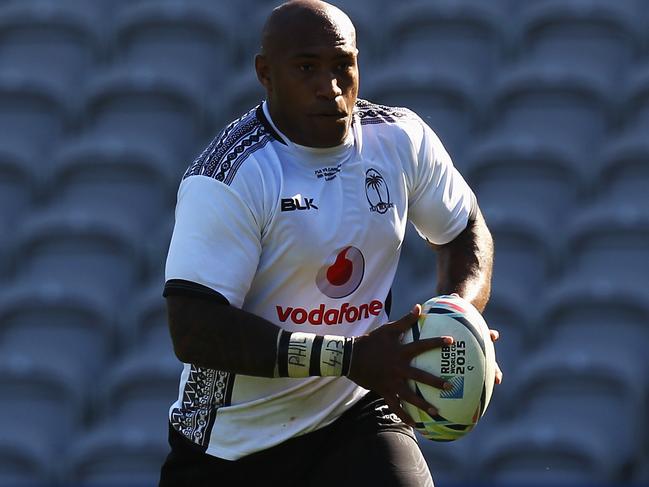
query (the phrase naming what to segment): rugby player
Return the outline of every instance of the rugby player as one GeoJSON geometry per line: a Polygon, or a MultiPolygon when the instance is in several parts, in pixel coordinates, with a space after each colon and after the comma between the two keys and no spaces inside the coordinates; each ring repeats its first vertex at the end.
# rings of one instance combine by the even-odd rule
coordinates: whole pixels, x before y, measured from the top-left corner
{"type": "Polygon", "coordinates": [[[390,293],[408,220],[438,253],[438,283],[430,294],[457,293],[483,311],[489,297],[492,267],[492,240],[474,196],[433,131],[412,110],[377,105],[358,98],[359,80],[355,28],[341,10],[320,0],[294,0],[273,9],[264,27],[261,52],[255,58],[256,75],[267,93],[265,101],[225,127],[186,171],[178,192],[175,225],[167,260],[165,289],[170,329],[176,355],[185,364],[180,380],[179,396],[169,411],[171,451],[162,468],[160,486],[256,485],[309,486],[432,486],[432,478],[412,432],[412,420],[400,405],[404,400],[433,414],[437,410],[409,389],[409,378],[439,388],[450,387],[441,379],[409,365],[414,355],[452,342],[452,337],[439,337],[403,345],[400,339],[421,313],[419,304],[397,321],[389,321],[390,293]]]}

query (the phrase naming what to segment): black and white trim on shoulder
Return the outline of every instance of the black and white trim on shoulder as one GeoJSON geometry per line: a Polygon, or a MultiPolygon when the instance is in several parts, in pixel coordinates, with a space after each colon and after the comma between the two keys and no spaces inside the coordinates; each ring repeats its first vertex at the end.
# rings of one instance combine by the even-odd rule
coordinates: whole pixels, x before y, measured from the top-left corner
{"type": "Polygon", "coordinates": [[[355,106],[355,112],[360,121],[361,125],[371,124],[394,123],[403,120],[412,120],[417,118],[415,114],[409,109],[400,107],[393,107],[371,103],[371,102],[361,99],[357,99],[355,106]]]}
{"type": "Polygon", "coordinates": [[[266,121],[260,104],[225,127],[185,172],[183,180],[191,176],[201,175],[211,177],[228,185],[231,184],[238,170],[246,159],[253,153],[262,148],[270,141],[274,139],[283,142],[266,121]]]}

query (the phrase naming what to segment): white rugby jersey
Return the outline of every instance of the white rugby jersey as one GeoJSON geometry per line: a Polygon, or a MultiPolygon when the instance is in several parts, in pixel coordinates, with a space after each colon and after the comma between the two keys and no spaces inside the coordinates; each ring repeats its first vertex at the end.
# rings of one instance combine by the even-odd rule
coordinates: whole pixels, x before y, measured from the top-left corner
{"type": "MultiPolygon", "coordinates": [[[[362,335],[388,321],[389,293],[396,270],[408,219],[423,237],[436,244],[448,243],[463,230],[476,207],[474,195],[453,164],[435,133],[415,114],[407,109],[386,107],[358,99],[348,139],[339,147],[319,149],[295,145],[274,126],[265,103],[228,125],[187,170],[179,187],[174,229],[167,260],[165,294],[194,292],[226,298],[230,304],[260,316],[287,330],[350,336],[362,335]]],[[[252,377],[185,364],[180,380],[179,397],[170,409],[169,420],[176,430],[214,456],[233,460],[328,425],[368,392],[346,378],[314,377],[304,379],[252,377]]]]}

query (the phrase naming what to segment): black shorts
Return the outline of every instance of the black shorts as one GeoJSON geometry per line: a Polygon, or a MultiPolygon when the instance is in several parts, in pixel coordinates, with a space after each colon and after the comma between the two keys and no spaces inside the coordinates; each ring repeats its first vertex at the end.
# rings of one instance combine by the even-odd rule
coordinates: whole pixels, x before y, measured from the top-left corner
{"type": "Polygon", "coordinates": [[[289,440],[272,448],[258,452],[235,461],[229,461],[205,454],[194,444],[170,427],[169,436],[171,451],[162,467],[159,487],[271,486],[294,487],[370,486],[375,487],[386,486],[429,487],[433,485],[431,475],[410,427],[394,419],[382,398],[370,393],[332,424],[316,431],[289,440]]]}

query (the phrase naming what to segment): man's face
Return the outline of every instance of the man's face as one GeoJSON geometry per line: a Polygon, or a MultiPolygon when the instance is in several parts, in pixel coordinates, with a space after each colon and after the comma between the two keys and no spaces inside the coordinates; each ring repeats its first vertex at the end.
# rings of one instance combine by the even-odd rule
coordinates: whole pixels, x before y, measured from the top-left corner
{"type": "Polygon", "coordinates": [[[359,76],[357,62],[357,51],[353,32],[342,32],[337,29],[303,29],[294,36],[294,42],[257,59],[258,76],[266,88],[271,115],[281,131],[297,144],[313,147],[330,147],[338,145],[344,141],[351,126],[354,105],[358,95],[359,76]]]}

